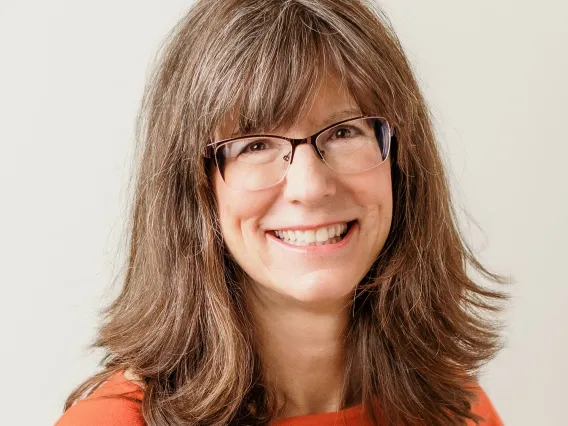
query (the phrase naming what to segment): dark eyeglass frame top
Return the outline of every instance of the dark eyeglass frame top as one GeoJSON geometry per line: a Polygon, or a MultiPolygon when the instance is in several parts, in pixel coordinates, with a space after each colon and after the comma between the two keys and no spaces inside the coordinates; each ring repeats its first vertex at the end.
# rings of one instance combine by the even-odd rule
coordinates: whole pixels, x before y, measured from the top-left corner
{"type": "Polygon", "coordinates": [[[396,127],[391,127],[386,117],[376,116],[355,116],[332,124],[322,129],[310,136],[303,138],[290,138],[278,135],[266,134],[258,134],[244,135],[213,142],[205,146],[205,158],[215,159],[215,154],[217,147],[223,144],[237,140],[248,138],[265,137],[276,138],[286,140],[291,143],[292,147],[289,163],[292,164],[296,147],[306,143],[312,145],[320,160],[324,161],[323,156],[318,147],[316,141],[319,135],[332,128],[341,124],[355,120],[369,118],[381,119],[385,121],[389,129],[390,136],[392,144],[392,138],[396,136],[396,127]]]}

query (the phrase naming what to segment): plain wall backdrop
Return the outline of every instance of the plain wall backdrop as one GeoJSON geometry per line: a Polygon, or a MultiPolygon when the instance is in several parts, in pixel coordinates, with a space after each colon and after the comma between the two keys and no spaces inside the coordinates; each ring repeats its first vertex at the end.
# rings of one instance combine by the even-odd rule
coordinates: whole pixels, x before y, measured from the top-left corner
{"type": "MultiPolygon", "coordinates": [[[[134,145],[134,124],[149,68],[164,36],[190,6],[190,0],[124,0],[118,1],[0,0],[0,281],[2,292],[0,306],[2,379],[0,425],[50,425],[60,416],[64,400],[73,387],[95,371],[101,354],[86,351],[98,324],[98,312],[117,291],[124,254],[122,239],[129,192],[127,187],[134,145]]],[[[455,201],[476,220],[482,231],[464,218],[463,227],[481,258],[493,270],[514,276],[511,301],[505,315],[507,348],[484,369],[481,381],[507,425],[567,425],[565,410],[568,376],[568,281],[566,277],[568,230],[568,114],[567,3],[558,1],[490,0],[465,1],[445,0],[382,0],[382,4],[407,51],[431,107],[442,149],[450,168],[455,201]]]]}

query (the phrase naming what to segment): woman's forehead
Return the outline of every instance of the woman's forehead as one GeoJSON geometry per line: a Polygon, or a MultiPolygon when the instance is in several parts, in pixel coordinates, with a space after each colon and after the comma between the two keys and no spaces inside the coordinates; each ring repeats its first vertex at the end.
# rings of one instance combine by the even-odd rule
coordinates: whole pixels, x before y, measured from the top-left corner
{"type": "MultiPolygon", "coordinates": [[[[216,140],[225,139],[251,133],[271,133],[282,134],[294,127],[318,129],[342,120],[363,114],[359,104],[336,74],[326,74],[311,93],[306,96],[303,105],[297,105],[294,111],[290,111],[287,115],[287,119],[272,123],[268,122],[260,117],[254,117],[244,108],[242,103],[235,104],[222,120],[215,132],[216,140]]],[[[278,110],[278,106],[270,106],[265,107],[278,110]]],[[[271,117],[277,114],[266,114],[271,117]]]]}

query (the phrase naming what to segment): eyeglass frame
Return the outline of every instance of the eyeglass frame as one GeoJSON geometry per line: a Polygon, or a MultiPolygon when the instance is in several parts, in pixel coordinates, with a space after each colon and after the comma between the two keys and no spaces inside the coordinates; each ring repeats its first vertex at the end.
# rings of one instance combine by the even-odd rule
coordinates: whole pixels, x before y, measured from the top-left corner
{"type": "MultiPolygon", "coordinates": [[[[206,145],[204,156],[206,158],[213,159],[217,168],[219,168],[216,156],[216,152],[220,146],[233,141],[242,139],[266,137],[282,139],[287,141],[291,144],[292,149],[288,168],[292,164],[296,147],[306,143],[313,146],[315,151],[319,158],[332,170],[337,173],[325,160],[316,143],[318,137],[326,131],[334,127],[350,121],[369,118],[370,119],[382,119],[388,128],[390,139],[387,155],[383,161],[377,165],[362,171],[370,170],[384,163],[389,157],[391,150],[392,139],[397,137],[396,127],[391,127],[390,123],[385,117],[372,115],[370,116],[363,115],[350,118],[331,124],[311,135],[304,138],[291,138],[279,135],[267,134],[259,134],[243,135],[212,142],[206,145]]],[[[277,185],[280,181],[270,186],[277,185]]],[[[282,178],[286,176],[287,171],[282,178]]]]}

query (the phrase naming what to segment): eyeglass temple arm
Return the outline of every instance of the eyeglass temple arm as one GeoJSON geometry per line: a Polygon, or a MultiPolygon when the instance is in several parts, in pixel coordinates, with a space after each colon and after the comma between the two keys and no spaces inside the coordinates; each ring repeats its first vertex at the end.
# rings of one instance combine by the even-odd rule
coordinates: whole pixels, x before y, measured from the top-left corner
{"type": "Polygon", "coordinates": [[[212,145],[207,145],[205,148],[204,153],[204,157],[209,159],[213,158],[214,154],[214,146],[212,145]]]}

